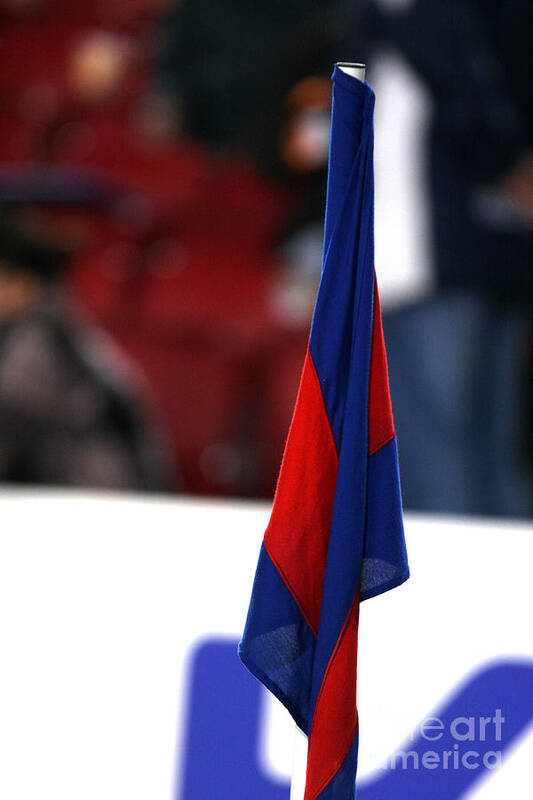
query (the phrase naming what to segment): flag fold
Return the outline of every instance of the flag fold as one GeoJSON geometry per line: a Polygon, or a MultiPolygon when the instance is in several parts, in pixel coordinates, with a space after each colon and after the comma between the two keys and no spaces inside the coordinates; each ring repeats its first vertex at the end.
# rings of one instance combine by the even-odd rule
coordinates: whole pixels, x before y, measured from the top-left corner
{"type": "Polygon", "coordinates": [[[355,795],[358,737],[356,694],[357,639],[360,602],[402,584],[409,576],[403,529],[397,448],[390,401],[386,359],[374,265],[373,202],[373,126],[374,94],[371,87],[335,67],[322,274],[294,413],[287,440],[270,520],[262,544],[244,635],[239,646],[240,657],[249,670],[282,701],[309,739],[305,800],[351,800],[355,795]]]}

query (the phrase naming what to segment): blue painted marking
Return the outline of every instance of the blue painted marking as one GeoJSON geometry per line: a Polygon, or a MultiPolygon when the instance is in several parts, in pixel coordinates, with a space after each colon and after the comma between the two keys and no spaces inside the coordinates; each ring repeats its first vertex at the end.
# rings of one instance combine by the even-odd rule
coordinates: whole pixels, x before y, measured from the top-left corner
{"type": "MultiPolygon", "coordinates": [[[[470,676],[427,717],[439,717],[444,728],[425,734],[439,737],[432,742],[419,733],[412,741],[408,741],[399,749],[408,754],[409,769],[403,769],[401,756],[396,760],[396,768],[379,771],[359,785],[356,800],[458,800],[488,773],[482,759],[491,751],[500,751],[503,756],[533,722],[533,660],[508,660],[492,663],[470,676]],[[460,717],[475,717],[476,732],[474,741],[459,741],[452,735],[451,724],[460,717]],[[499,708],[506,722],[501,723],[501,741],[495,722],[485,724],[485,741],[479,739],[479,718],[492,716],[499,708]],[[439,754],[440,763],[433,770],[423,766],[422,759],[429,750],[439,754]],[[460,761],[469,750],[478,754],[467,758],[467,764],[480,764],[471,770],[460,761]],[[459,768],[455,769],[454,752],[459,752],[459,768]],[[444,751],[449,751],[447,769],[443,763],[444,751]],[[420,767],[414,770],[415,754],[420,767]]],[[[289,800],[289,783],[277,782],[260,770],[258,756],[262,687],[243,667],[237,655],[236,642],[225,640],[208,640],[197,649],[191,662],[191,680],[185,731],[185,744],[175,800],[289,800]]],[[[456,732],[460,737],[468,732],[467,723],[459,723],[456,732]]]]}

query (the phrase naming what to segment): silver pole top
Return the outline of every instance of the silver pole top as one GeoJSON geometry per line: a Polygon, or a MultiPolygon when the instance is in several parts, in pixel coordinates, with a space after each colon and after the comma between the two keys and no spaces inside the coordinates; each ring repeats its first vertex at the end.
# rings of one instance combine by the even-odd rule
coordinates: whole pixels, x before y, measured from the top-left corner
{"type": "Polygon", "coordinates": [[[366,65],[362,63],[346,62],[337,62],[337,67],[347,74],[352,76],[361,81],[365,82],[366,70],[366,65]]]}

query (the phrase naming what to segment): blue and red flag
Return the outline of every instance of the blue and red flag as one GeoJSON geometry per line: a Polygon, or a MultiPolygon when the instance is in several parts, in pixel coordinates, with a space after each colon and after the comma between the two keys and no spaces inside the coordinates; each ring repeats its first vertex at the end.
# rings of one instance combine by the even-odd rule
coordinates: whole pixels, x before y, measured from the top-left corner
{"type": "Polygon", "coordinates": [[[403,529],[397,450],[389,392],[386,358],[374,266],[373,225],[373,124],[374,94],[370,86],[334,67],[332,119],[322,275],[296,404],[283,458],[270,521],[264,537],[244,634],[239,647],[240,657],[253,674],[280,699],[309,739],[305,800],[348,800],[355,797],[358,738],[356,695],[357,639],[360,602],[404,583],[409,574],[403,529]]]}

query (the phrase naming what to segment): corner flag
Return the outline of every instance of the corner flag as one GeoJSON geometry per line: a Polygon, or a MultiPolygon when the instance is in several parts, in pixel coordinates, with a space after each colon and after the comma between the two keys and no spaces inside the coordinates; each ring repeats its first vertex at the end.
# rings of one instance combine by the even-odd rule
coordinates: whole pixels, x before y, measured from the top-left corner
{"type": "Polygon", "coordinates": [[[300,728],[309,736],[305,800],[350,800],[354,798],[358,740],[356,696],[357,637],[360,602],[402,584],[409,576],[403,530],[397,449],[390,402],[386,359],[374,267],[373,226],[373,124],[374,94],[370,86],[334,67],[333,80],[333,104],[322,275],[296,404],[282,463],[271,516],[261,549],[248,616],[239,654],[245,665],[287,708],[300,728]]]}

